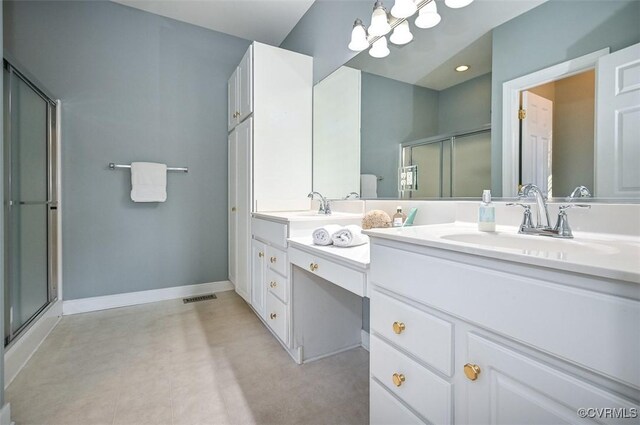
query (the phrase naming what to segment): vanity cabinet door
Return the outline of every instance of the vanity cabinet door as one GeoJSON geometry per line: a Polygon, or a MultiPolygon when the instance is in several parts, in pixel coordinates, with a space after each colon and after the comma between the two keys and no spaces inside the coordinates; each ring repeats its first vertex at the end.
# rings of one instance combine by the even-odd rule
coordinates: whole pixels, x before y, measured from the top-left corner
{"type": "Polygon", "coordinates": [[[228,81],[228,131],[233,130],[238,123],[238,68],[236,69],[228,81]]]}
{"type": "Polygon", "coordinates": [[[514,424],[518,423],[539,424],[615,423],[621,420],[616,418],[592,420],[581,418],[577,411],[582,408],[625,408],[630,415],[637,406],[617,396],[530,356],[471,332],[468,336],[468,349],[466,353],[458,357],[457,373],[466,387],[465,393],[467,398],[463,404],[466,418],[459,418],[461,423],[476,424],[514,424]]]}
{"type": "Polygon", "coordinates": [[[251,249],[251,304],[260,317],[265,317],[265,303],[266,281],[266,264],[265,260],[266,256],[266,245],[259,241],[253,239],[251,249]]]}

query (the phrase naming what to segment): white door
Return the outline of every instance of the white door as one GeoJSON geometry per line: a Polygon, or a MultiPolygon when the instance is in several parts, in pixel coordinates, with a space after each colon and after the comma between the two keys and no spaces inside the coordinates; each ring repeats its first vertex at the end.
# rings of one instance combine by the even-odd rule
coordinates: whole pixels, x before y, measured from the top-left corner
{"type": "Polygon", "coordinates": [[[250,247],[251,233],[250,229],[251,209],[251,192],[252,170],[251,154],[252,146],[252,129],[253,119],[250,118],[237,126],[233,133],[237,133],[236,144],[236,191],[235,195],[236,239],[236,258],[237,270],[235,286],[237,292],[246,300],[250,300],[251,289],[250,262],[250,247]]]}
{"type": "Polygon", "coordinates": [[[237,131],[233,131],[229,134],[228,141],[228,231],[228,260],[229,272],[228,270],[229,280],[236,286],[236,290],[240,293],[236,282],[237,270],[237,214],[237,131]]]}
{"type": "Polygon", "coordinates": [[[253,111],[253,90],[252,67],[252,48],[250,47],[245,54],[238,67],[238,92],[237,101],[238,121],[240,122],[247,118],[253,111]]]}
{"type": "Polygon", "coordinates": [[[522,121],[522,180],[522,184],[535,183],[545,195],[551,196],[552,190],[552,135],[553,103],[549,100],[525,90],[522,94],[522,108],[526,111],[526,116],[522,121]]]}
{"type": "Polygon", "coordinates": [[[228,131],[230,131],[235,127],[238,122],[237,118],[238,114],[238,67],[236,69],[228,81],[228,131]]]}
{"type": "Polygon", "coordinates": [[[620,423],[615,419],[595,420],[581,417],[578,409],[601,407],[626,409],[627,413],[637,406],[630,402],[591,384],[573,375],[567,374],[547,364],[525,354],[471,332],[468,336],[468,348],[457,372],[463,376],[465,400],[463,404],[463,418],[457,418],[456,423],[508,425],[519,424],[534,424],[538,425],[551,424],[620,423]],[[477,366],[479,370],[476,381],[469,380],[463,374],[462,365],[466,363],[477,366]]]}
{"type": "Polygon", "coordinates": [[[630,47],[600,58],[597,65],[595,175],[595,197],[640,197],[640,43],[630,47]]]}
{"type": "Polygon", "coordinates": [[[252,238],[251,243],[251,297],[251,304],[257,313],[264,318],[266,309],[265,303],[266,275],[265,250],[267,245],[252,238]]]}

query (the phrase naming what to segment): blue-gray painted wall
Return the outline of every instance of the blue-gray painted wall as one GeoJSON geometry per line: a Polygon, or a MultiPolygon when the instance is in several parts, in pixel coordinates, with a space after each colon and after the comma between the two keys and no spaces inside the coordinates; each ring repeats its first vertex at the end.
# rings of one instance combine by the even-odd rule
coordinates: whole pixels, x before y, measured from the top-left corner
{"type": "Polygon", "coordinates": [[[605,48],[610,47],[612,52],[640,42],[640,2],[615,0],[607,1],[579,1],[551,0],[538,7],[494,29],[493,33],[492,96],[492,190],[497,197],[502,193],[501,181],[502,177],[502,84],[507,81],[556,64],[605,48]]]}
{"type": "Polygon", "coordinates": [[[227,80],[249,45],[249,41],[165,18],[107,1],[47,2],[5,2],[4,31],[6,49],[51,92],[62,100],[62,181],[63,287],[65,300],[225,280],[227,276],[227,80]],[[150,161],[189,167],[189,174],[169,173],[168,178],[168,198],[166,203],[136,204],[130,200],[130,172],[123,170],[111,171],[106,167],[109,162],[128,164],[133,161],[150,161]]]}
{"type": "Polygon", "coordinates": [[[491,123],[491,72],[477,77],[439,92],[438,99],[438,133],[443,134],[469,130],[473,130],[491,123]]]}
{"type": "Polygon", "coordinates": [[[397,168],[399,164],[399,143],[424,138],[437,134],[438,118],[437,106],[439,92],[375,75],[362,72],[361,85],[361,174],[374,174],[384,178],[378,184],[378,197],[398,197],[397,182],[397,168]]]}
{"type": "Polygon", "coordinates": [[[351,35],[352,26],[356,18],[360,18],[365,22],[369,22],[374,2],[371,0],[317,0],[313,4],[281,44],[280,47],[312,56],[314,57],[313,74],[314,83],[321,81],[357,54],[347,48],[351,35]]]}

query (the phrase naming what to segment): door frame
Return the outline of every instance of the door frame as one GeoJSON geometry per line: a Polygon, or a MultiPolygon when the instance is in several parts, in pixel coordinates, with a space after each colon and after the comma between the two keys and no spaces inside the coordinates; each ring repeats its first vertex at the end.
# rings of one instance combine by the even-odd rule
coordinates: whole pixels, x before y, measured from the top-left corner
{"type": "Polygon", "coordinates": [[[548,83],[590,70],[595,69],[599,58],[610,53],[610,48],[609,47],[548,67],[503,83],[502,112],[502,197],[517,197],[517,191],[519,171],[519,161],[520,149],[519,145],[520,133],[520,125],[518,114],[520,107],[520,92],[544,84],[548,83]]]}

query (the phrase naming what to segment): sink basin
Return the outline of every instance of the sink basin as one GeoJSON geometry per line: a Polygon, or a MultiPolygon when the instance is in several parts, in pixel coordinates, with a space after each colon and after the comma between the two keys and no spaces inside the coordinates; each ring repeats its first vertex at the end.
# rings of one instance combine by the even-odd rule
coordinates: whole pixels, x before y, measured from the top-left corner
{"type": "Polygon", "coordinates": [[[620,248],[598,241],[588,241],[572,239],[563,239],[539,236],[514,234],[497,232],[493,233],[470,232],[468,233],[459,233],[447,235],[441,235],[440,238],[449,241],[482,246],[489,248],[497,248],[516,251],[524,254],[546,256],[560,258],[564,258],[571,255],[585,256],[594,255],[614,255],[620,252],[620,248]]]}

